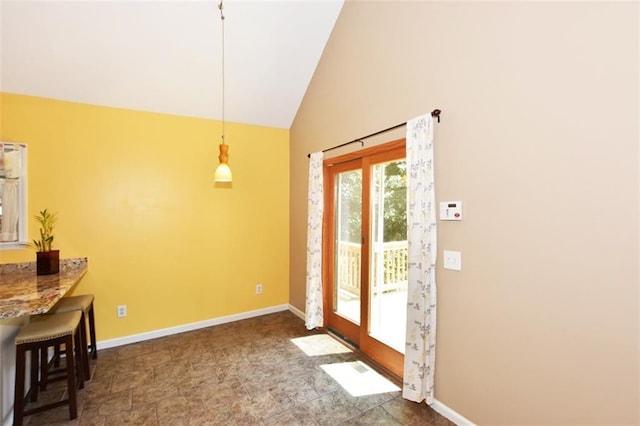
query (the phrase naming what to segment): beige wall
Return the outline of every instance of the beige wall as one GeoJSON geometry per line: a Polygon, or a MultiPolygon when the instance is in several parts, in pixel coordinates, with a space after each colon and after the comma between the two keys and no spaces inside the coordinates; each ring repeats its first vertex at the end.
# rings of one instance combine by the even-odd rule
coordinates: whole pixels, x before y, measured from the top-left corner
{"type": "Polygon", "coordinates": [[[638,3],[587,2],[346,2],[291,130],[290,303],[304,311],[306,222],[307,154],[391,126],[437,107],[443,109],[443,121],[436,125],[437,200],[460,199],[465,203],[463,223],[438,223],[438,248],[463,251],[463,271],[438,270],[438,334],[436,398],[477,424],[639,424],[638,207],[638,3]]]}

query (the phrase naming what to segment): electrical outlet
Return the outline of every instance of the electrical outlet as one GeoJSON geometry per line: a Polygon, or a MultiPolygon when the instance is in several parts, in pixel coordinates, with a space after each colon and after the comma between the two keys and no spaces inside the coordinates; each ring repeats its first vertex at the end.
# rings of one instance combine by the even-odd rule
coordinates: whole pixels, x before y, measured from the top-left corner
{"type": "Polygon", "coordinates": [[[262,284],[257,284],[256,287],[256,294],[262,294],[263,290],[263,288],[262,284]]]}
{"type": "Polygon", "coordinates": [[[118,305],[117,308],[117,316],[118,318],[122,318],[127,316],[127,306],[125,305],[118,305]]]}

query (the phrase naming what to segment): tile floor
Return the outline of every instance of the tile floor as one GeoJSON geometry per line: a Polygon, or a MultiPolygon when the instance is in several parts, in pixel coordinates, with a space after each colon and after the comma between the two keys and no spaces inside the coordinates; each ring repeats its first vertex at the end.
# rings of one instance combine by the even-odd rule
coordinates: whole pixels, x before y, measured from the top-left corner
{"type": "MultiPolygon", "coordinates": [[[[92,378],[79,393],[79,418],[69,422],[67,406],[28,416],[25,425],[339,425],[453,425],[448,420],[433,411],[425,404],[417,404],[401,399],[399,390],[363,396],[353,396],[325,372],[326,365],[339,363],[356,364],[358,357],[334,341],[312,338],[311,348],[294,344],[297,339],[320,334],[305,330],[303,321],[289,312],[281,312],[250,319],[124,346],[99,351],[99,356],[92,368],[92,378]]],[[[49,386],[45,393],[40,395],[38,403],[64,398],[64,384],[49,386]]]]}

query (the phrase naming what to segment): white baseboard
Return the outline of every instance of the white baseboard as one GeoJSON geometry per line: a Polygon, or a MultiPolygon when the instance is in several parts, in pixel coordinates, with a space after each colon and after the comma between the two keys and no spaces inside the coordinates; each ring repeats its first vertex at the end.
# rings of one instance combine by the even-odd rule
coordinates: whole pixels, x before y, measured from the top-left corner
{"type": "Polygon", "coordinates": [[[289,310],[295,315],[304,321],[306,321],[305,314],[305,313],[293,306],[294,305],[289,304],[289,310]]]}
{"type": "Polygon", "coordinates": [[[291,305],[279,305],[272,307],[211,319],[148,332],[112,339],[100,341],[97,342],[98,349],[105,349],[143,341],[204,328],[269,314],[289,310],[291,305]]]}
{"type": "Polygon", "coordinates": [[[475,426],[475,424],[460,414],[444,404],[439,401],[434,399],[434,403],[429,406],[434,410],[458,426],[475,426]]]}

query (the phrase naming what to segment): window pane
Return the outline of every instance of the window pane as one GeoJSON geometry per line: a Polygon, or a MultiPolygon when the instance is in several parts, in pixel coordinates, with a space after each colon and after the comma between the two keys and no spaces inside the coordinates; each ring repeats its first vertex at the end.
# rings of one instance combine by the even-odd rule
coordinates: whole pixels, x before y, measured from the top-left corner
{"type": "Polygon", "coordinates": [[[355,170],[338,174],[336,181],[336,200],[335,213],[336,223],[335,248],[336,257],[335,262],[334,293],[334,302],[335,312],[357,324],[360,322],[361,243],[362,189],[362,170],[355,170]]]}
{"type": "Polygon", "coordinates": [[[18,243],[25,243],[27,238],[26,231],[26,146],[21,144],[1,142],[0,147],[0,247],[18,243]]]}
{"type": "Polygon", "coordinates": [[[398,351],[404,353],[406,329],[406,316],[408,271],[407,256],[408,252],[406,206],[406,162],[401,160],[375,164],[372,168],[371,181],[371,244],[369,312],[369,335],[398,351]]]}

